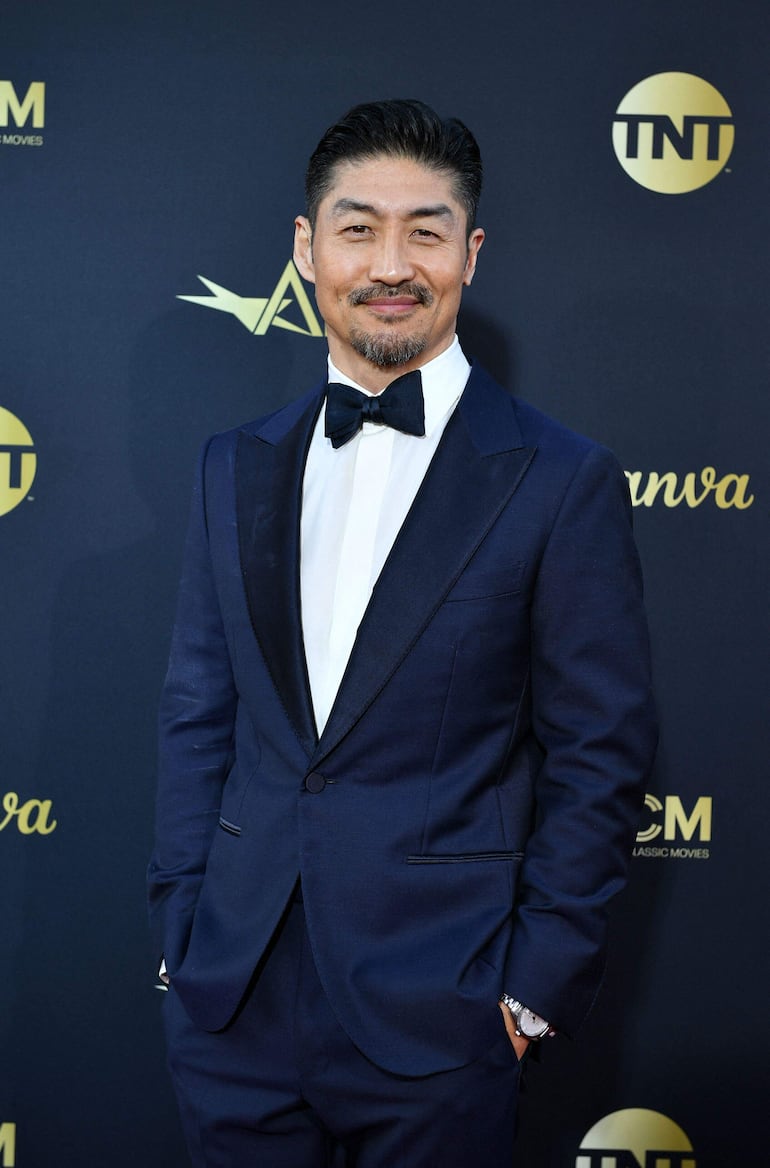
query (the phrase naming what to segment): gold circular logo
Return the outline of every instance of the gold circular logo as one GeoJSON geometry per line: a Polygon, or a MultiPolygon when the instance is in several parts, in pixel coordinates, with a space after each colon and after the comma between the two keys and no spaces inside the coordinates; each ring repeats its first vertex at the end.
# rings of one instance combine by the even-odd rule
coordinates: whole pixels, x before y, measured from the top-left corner
{"type": "Polygon", "coordinates": [[[731,111],[722,95],[709,83],[695,75],[679,72],[667,72],[653,75],[636,84],[622,99],[617,109],[612,129],[613,146],[620,165],[634,181],[653,191],[669,194],[685,193],[706,185],[722,171],[734,146],[734,127],[731,111]]]}
{"type": "Polygon", "coordinates": [[[630,1164],[629,1153],[641,1167],[651,1163],[669,1165],[673,1168],[697,1168],[692,1145],[683,1130],[674,1122],[663,1114],[648,1109],[624,1109],[607,1115],[590,1129],[583,1138],[574,1168],[604,1168],[608,1164],[630,1164]]]}
{"type": "MultiPolygon", "coordinates": [[[[648,828],[639,830],[636,839],[638,843],[644,843],[648,842],[657,836],[661,830],[660,824],[652,823],[648,828]]],[[[645,806],[654,813],[662,812],[663,808],[663,804],[653,795],[649,793],[645,795],[645,806]]]]}
{"type": "Polygon", "coordinates": [[[16,507],[27,495],[35,478],[37,459],[30,433],[19,419],[9,411],[0,406],[0,515],[6,514],[16,507]]]}

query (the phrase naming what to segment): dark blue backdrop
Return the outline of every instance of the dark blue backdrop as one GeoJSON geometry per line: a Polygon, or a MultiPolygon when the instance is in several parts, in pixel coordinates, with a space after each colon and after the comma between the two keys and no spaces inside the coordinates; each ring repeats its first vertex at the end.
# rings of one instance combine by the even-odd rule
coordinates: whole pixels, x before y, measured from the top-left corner
{"type": "MultiPolygon", "coordinates": [[[[622,1108],[659,1111],[686,1132],[699,1168],[721,1168],[755,1160],[763,1152],[768,1031],[765,911],[766,757],[767,406],[768,6],[761,0],[674,0],[459,4],[408,11],[301,1],[272,9],[243,1],[0,4],[0,221],[2,225],[2,378],[0,404],[32,434],[38,472],[25,497],[9,494],[8,422],[0,422],[0,537],[3,589],[0,775],[0,1167],[109,1164],[114,1168],[172,1168],[185,1162],[163,1061],[152,956],[146,936],[143,877],[150,844],[154,782],[154,711],[164,670],[194,455],[203,437],[286,402],[318,377],[324,340],[271,323],[256,336],[233,314],[176,298],[211,294],[197,276],[250,300],[270,298],[288,261],[306,158],[324,127],[355,101],[416,95],[467,122],[479,137],[488,175],[481,218],[489,236],[460,322],[463,344],[515,392],[615,449],[650,504],[635,509],[645,569],[664,734],[629,893],[620,904],[606,988],[578,1043],[555,1043],[532,1073],[523,1111],[519,1165],[594,1168],[580,1142],[593,1125],[622,1108]],[[610,128],[620,98],[641,79],[669,69],[693,73],[717,87],[735,116],[735,148],[718,177],[690,194],[658,195],[631,180],[614,157],[610,128]],[[697,475],[709,466],[724,483],[694,507],[649,494],[649,474],[697,475]],[[34,81],[45,84],[45,107],[19,112],[34,81]]],[[[220,303],[254,322],[261,308],[220,294],[220,303]]],[[[294,289],[282,317],[307,330],[294,289]]]]}

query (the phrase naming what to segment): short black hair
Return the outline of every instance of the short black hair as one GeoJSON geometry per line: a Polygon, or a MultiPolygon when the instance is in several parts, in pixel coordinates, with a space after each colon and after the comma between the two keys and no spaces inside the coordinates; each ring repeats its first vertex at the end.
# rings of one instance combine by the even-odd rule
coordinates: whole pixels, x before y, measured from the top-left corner
{"type": "Polygon", "coordinates": [[[458,119],[441,119],[429,106],[415,99],[394,99],[357,105],[326,130],[310,159],[305,178],[306,215],[314,227],[319,204],[333,184],[335,167],[342,162],[369,160],[381,155],[412,160],[451,177],[455,195],[465,209],[468,235],[473,230],[482,186],[482,163],[478,145],[471,131],[458,119]]]}

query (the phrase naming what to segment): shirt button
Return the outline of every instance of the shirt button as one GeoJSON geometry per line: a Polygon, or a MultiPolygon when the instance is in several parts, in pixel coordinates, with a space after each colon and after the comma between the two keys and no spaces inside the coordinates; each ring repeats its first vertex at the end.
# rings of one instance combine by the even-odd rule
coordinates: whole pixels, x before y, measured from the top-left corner
{"type": "Polygon", "coordinates": [[[306,778],[304,784],[307,791],[311,793],[320,793],[325,788],[326,782],[325,778],[320,773],[312,772],[306,778]]]}

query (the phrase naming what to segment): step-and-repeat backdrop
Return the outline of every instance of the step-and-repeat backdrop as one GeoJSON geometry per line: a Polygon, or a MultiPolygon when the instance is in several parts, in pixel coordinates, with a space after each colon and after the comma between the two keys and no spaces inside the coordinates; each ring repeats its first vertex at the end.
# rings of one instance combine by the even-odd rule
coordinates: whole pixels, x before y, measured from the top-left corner
{"type": "Polygon", "coordinates": [[[536,1168],[737,1168],[766,1156],[769,1018],[766,956],[767,718],[768,308],[768,8],[765,0],[682,0],[445,4],[403,9],[291,0],[288,4],[17,0],[0,9],[0,530],[2,597],[0,662],[0,1168],[172,1168],[185,1162],[159,1034],[162,999],[145,926],[144,873],[152,835],[155,709],[167,652],[195,452],[205,436],[279,406],[314,382],[326,349],[314,297],[291,264],[292,217],[301,209],[304,165],[323,128],[352,104],[379,97],[418,96],[471,125],[487,165],[481,220],[489,235],[460,319],[463,344],[517,394],[615,449],[627,469],[648,594],[663,736],[626,894],[619,905],[605,989],[578,1042],[555,1041],[528,1077],[516,1163],[536,1168]]]}

